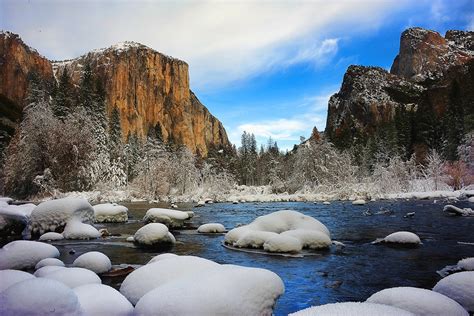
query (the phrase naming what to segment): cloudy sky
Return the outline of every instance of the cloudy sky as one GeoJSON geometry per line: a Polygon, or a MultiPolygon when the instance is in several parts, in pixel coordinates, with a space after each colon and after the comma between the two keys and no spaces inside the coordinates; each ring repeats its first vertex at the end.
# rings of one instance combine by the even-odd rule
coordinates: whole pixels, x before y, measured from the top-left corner
{"type": "Polygon", "coordinates": [[[73,58],[93,49],[105,47],[127,40],[139,42],[168,55],[185,60],[190,66],[191,87],[204,104],[223,122],[231,140],[238,145],[242,131],[254,132],[259,142],[264,143],[269,136],[275,139],[282,148],[291,148],[301,135],[308,137],[314,125],[324,131],[328,97],[339,89],[344,72],[350,64],[375,65],[389,69],[398,49],[400,33],[407,27],[419,26],[435,30],[443,34],[448,29],[474,30],[474,6],[472,0],[407,0],[271,1],[202,1],[48,0],[0,0],[0,28],[18,33],[25,42],[50,59],[57,60],[73,58]]]}

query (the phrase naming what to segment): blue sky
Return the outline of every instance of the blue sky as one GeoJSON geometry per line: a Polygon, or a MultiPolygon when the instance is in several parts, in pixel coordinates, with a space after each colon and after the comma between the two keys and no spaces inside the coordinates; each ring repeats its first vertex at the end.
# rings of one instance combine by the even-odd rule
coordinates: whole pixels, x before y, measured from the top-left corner
{"type": "Polygon", "coordinates": [[[60,60],[76,57],[92,49],[105,47],[127,40],[139,42],[168,55],[187,61],[190,67],[191,88],[214,115],[223,122],[230,139],[238,145],[243,130],[254,133],[260,143],[265,143],[270,136],[278,142],[281,148],[291,148],[303,136],[308,137],[314,127],[324,131],[328,97],[339,89],[345,71],[350,64],[374,65],[389,68],[398,50],[400,33],[409,26],[420,26],[443,33],[449,29],[474,30],[474,0],[399,0],[279,1],[161,1],[88,0],[82,1],[42,0],[0,0],[0,28],[18,33],[24,41],[48,58],[60,60]]]}

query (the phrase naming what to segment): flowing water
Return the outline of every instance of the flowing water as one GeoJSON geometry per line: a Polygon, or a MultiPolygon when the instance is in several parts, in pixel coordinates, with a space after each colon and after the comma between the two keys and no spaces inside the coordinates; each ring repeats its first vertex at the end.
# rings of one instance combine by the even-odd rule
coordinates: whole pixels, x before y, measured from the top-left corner
{"type": "MultiPolygon", "coordinates": [[[[427,200],[423,201],[389,201],[371,202],[364,206],[354,206],[349,202],[334,202],[330,205],[307,203],[250,203],[234,204],[224,203],[208,204],[204,207],[194,208],[190,205],[178,205],[181,210],[192,210],[196,213],[188,229],[173,231],[178,243],[169,251],[181,255],[193,255],[210,259],[222,264],[234,264],[268,269],[278,274],[285,283],[285,294],[279,299],[275,309],[275,315],[284,315],[310,306],[345,301],[363,301],[373,293],[388,287],[405,286],[432,288],[440,278],[436,272],[447,265],[456,264],[459,259],[474,256],[474,217],[452,217],[442,213],[443,203],[427,200]],[[194,228],[204,223],[215,222],[221,223],[229,230],[237,225],[249,223],[257,217],[282,209],[292,209],[316,218],[326,225],[330,231],[333,239],[344,243],[346,248],[315,252],[300,258],[296,258],[245,252],[228,249],[222,246],[224,234],[212,235],[198,234],[194,228]],[[399,248],[370,244],[376,239],[401,230],[416,232],[424,244],[417,248],[399,248]],[[416,212],[412,218],[403,217],[407,212],[416,212]],[[369,209],[373,215],[363,214],[369,209]]],[[[123,224],[106,224],[97,227],[106,227],[110,233],[120,235],[94,241],[62,241],[54,243],[61,252],[61,258],[67,264],[83,253],[89,251],[100,251],[108,255],[113,264],[144,264],[158,253],[145,251],[124,240],[144,224],[140,221],[148,208],[166,206],[143,203],[126,204],[129,209],[130,220],[123,224]]],[[[120,284],[112,281],[110,284],[118,288],[120,284]]],[[[457,203],[461,207],[468,207],[467,203],[457,203]]]]}

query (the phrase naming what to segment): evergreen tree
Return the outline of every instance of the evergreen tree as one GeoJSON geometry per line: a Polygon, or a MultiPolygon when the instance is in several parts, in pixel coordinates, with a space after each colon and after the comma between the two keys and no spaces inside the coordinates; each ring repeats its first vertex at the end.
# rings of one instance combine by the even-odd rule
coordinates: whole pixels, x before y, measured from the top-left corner
{"type": "Polygon", "coordinates": [[[444,136],[444,155],[447,160],[454,161],[458,159],[458,155],[457,148],[461,145],[465,135],[464,120],[464,111],[461,102],[461,98],[459,84],[455,80],[451,88],[450,98],[444,118],[443,124],[445,133],[444,136]]]}
{"type": "Polygon", "coordinates": [[[119,158],[121,152],[122,144],[122,135],[121,122],[120,113],[117,107],[114,107],[111,115],[109,127],[109,147],[112,160],[119,158]]]}
{"type": "Polygon", "coordinates": [[[72,88],[70,82],[70,78],[66,67],[61,74],[56,92],[53,100],[52,109],[54,115],[59,118],[63,119],[70,113],[74,103],[72,96],[72,88]]]}

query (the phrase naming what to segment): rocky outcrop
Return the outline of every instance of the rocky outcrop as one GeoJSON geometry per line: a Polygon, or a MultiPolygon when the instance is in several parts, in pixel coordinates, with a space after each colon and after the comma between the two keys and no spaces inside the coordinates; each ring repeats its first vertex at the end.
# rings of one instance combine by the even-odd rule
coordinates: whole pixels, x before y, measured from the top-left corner
{"type": "Polygon", "coordinates": [[[0,32],[0,147],[4,144],[13,133],[16,126],[21,118],[22,109],[25,105],[25,99],[28,93],[28,89],[30,80],[33,76],[37,76],[39,80],[45,84],[53,82],[53,73],[51,63],[37,52],[29,47],[20,39],[18,35],[8,32],[0,32]]]}
{"type": "Polygon", "coordinates": [[[391,68],[391,73],[414,81],[423,81],[427,79],[435,79],[441,77],[450,67],[464,64],[474,57],[473,42],[473,32],[453,31],[448,31],[445,38],[436,32],[419,28],[410,28],[403,32],[401,36],[399,53],[396,57],[391,68]]]}
{"type": "Polygon", "coordinates": [[[435,129],[439,126],[425,126],[439,124],[450,105],[456,107],[455,111],[462,112],[458,115],[470,120],[469,113],[474,113],[474,69],[473,32],[448,31],[445,38],[435,32],[413,27],[402,33],[400,44],[400,51],[393,64],[390,73],[380,67],[350,66],[345,74],[340,91],[331,97],[328,106],[328,115],[325,133],[331,141],[340,147],[350,146],[362,138],[366,139],[378,131],[393,123],[397,112],[406,114],[411,113],[409,120],[410,147],[413,148],[415,142],[421,143],[425,142],[423,133],[428,129],[435,129]],[[427,115],[434,116],[427,119],[427,115]]]}
{"type": "Polygon", "coordinates": [[[188,67],[185,62],[162,54],[141,44],[130,42],[121,43],[105,49],[96,50],[76,59],[52,63],[24,44],[19,37],[10,33],[3,33],[1,49],[2,62],[0,96],[6,101],[1,104],[8,111],[15,109],[16,120],[24,105],[24,100],[27,93],[29,74],[35,72],[44,80],[53,78],[53,74],[57,79],[66,68],[76,89],[80,84],[83,66],[86,62],[90,64],[94,75],[104,87],[109,115],[116,107],[120,114],[123,140],[126,140],[128,135],[135,134],[142,138],[146,137],[149,130],[160,130],[164,140],[187,146],[193,152],[206,156],[209,148],[226,146],[230,144],[223,126],[201,103],[190,89],[188,67]]]}
{"type": "Polygon", "coordinates": [[[121,119],[122,135],[124,139],[132,133],[144,139],[150,129],[159,128],[165,142],[170,141],[185,145],[195,153],[199,153],[206,156],[209,146],[224,146],[229,144],[224,127],[200,102],[189,87],[188,65],[183,61],[164,55],[145,46],[134,42],[126,42],[104,49],[96,50],[73,60],[52,63],[57,78],[66,69],[71,76],[73,84],[79,85],[84,64],[89,63],[95,76],[101,81],[105,90],[109,113],[116,107],[119,111],[121,119]]]}

